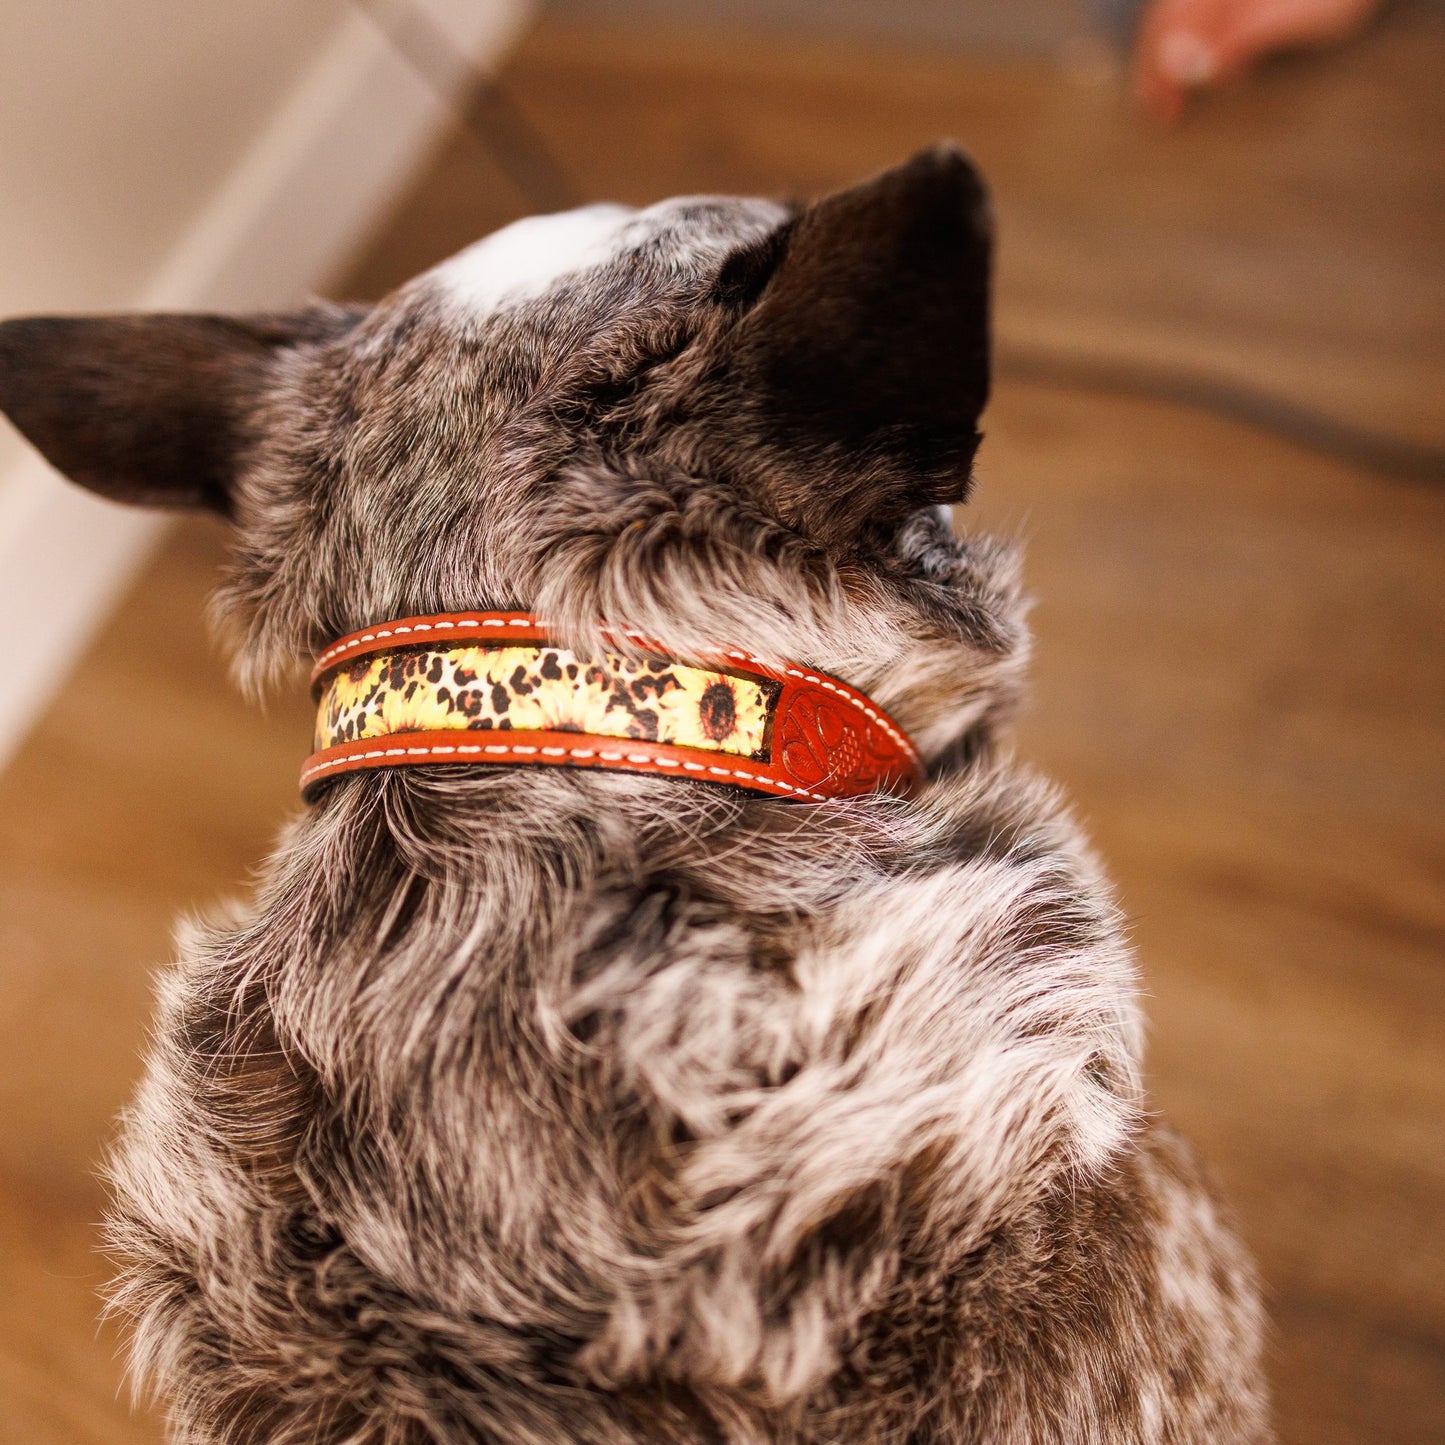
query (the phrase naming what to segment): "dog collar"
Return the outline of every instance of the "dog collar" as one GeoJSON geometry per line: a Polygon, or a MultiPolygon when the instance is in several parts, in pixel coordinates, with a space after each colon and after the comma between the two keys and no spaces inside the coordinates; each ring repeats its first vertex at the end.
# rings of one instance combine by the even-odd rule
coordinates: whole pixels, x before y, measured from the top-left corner
{"type": "Polygon", "coordinates": [[[923,776],[917,750],[902,729],[868,698],[834,677],[791,664],[776,670],[745,651],[727,650],[717,659],[693,664],[674,659],[639,634],[625,634],[647,654],[638,659],[607,651],[585,657],[551,642],[546,624],[528,613],[484,612],[409,617],[343,636],[320,653],[311,677],[318,710],[314,752],[301,771],[302,795],[312,801],[331,777],[358,770],[422,764],[561,766],[697,779],[765,794],[819,802],[879,791],[909,792],[923,776]]]}

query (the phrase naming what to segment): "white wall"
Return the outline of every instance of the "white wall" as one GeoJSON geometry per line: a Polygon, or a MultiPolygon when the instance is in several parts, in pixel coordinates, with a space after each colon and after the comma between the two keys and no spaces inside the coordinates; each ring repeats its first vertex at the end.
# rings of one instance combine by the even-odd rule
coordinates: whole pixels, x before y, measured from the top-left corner
{"type": "MultiPolygon", "coordinates": [[[[530,7],[530,0],[380,0],[402,24],[429,24],[457,60],[446,76],[421,78],[364,10],[339,0],[5,0],[0,11],[0,314],[146,308],[244,308],[282,305],[323,287],[399,191],[449,116],[436,82],[460,84],[468,64],[488,68],[505,52],[530,7]]],[[[59,479],[0,423],[0,650],[6,656],[8,709],[0,716],[0,766],[147,553],[160,519],[102,503],[59,479]]]]}
{"type": "Polygon", "coordinates": [[[8,0],[0,27],[0,256],[0,311],[114,306],[143,287],[160,256],[193,217],[199,200],[213,191],[332,31],[345,8],[342,0],[151,0],[138,4],[83,0],[8,0]]]}

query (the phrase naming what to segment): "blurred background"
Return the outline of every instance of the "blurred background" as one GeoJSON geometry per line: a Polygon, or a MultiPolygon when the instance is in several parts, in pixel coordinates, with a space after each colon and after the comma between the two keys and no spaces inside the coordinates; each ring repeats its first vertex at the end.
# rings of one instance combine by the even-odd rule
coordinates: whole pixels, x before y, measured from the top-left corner
{"type": "MultiPolygon", "coordinates": [[[[1445,1440],[1445,254],[1445,9],[1430,0],[1396,0],[1344,45],[1276,56],[1190,102],[1172,125],[1140,111],[1129,56],[1133,6],[1065,0],[357,0],[0,0],[0,311],[276,306],[313,292],[366,299],[516,216],[600,198],[642,203],[683,191],[812,195],[858,180],[942,136],[964,142],[992,180],[999,220],[998,375],[976,493],[957,524],[1024,536],[1039,646],[1019,748],[1066,784],[1119,885],[1148,996],[1152,1096],[1209,1158],[1264,1269],[1272,1317],[1271,1362],[1282,1440],[1301,1445],[1445,1440]]],[[[157,1442],[159,1418],[126,1403],[113,1330],[96,1326],[101,1194],[94,1167],[140,1068],[153,966],[167,959],[174,917],[241,891],[287,816],[310,725],[305,698],[279,695],[265,715],[239,701],[203,619],[224,530],[201,520],[171,526],[82,497],[0,430],[0,629],[9,680],[0,755],[0,1443],[157,1442]]]]}

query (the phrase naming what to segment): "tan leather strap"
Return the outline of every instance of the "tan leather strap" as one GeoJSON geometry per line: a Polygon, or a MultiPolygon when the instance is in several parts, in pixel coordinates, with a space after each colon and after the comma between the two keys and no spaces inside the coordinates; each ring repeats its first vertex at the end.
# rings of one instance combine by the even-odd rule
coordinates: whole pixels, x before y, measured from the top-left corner
{"type": "Polygon", "coordinates": [[[688,778],[801,800],[824,801],[882,790],[907,792],[923,777],[917,751],[902,729],[868,698],[837,679],[799,665],[773,669],[746,651],[731,649],[706,662],[684,664],[635,633],[627,639],[645,649],[642,657],[609,652],[583,658],[551,642],[546,625],[530,613],[447,613],[388,622],[345,636],[321,651],[312,676],[318,707],[316,750],[301,772],[302,793],[312,799],[330,777],[362,769],[434,763],[579,767],[688,778]]]}

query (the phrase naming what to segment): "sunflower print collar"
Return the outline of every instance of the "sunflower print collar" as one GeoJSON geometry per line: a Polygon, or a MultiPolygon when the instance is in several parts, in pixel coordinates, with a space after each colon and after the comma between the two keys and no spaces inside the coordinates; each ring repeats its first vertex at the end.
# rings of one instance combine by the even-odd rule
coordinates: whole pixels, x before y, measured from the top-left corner
{"type": "Polygon", "coordinates": [[[718,659],[682,662],[630,635],[644,650],[582,656],[552,641],[545,623],[528,613],[492,612],[404,618],[347,635],[322,651],[312,675],[318,711],[314,752],[301,772],[303,794],[316,801],[332,779],[354,772],[408,765],[562,766],[681,778],[816,803],[876,791],[908,792],[923,778],[917,751],[902,729],[870,700],[838,679],[798,665],[773,669],[746,652],[729,649],[718,659]]]}

